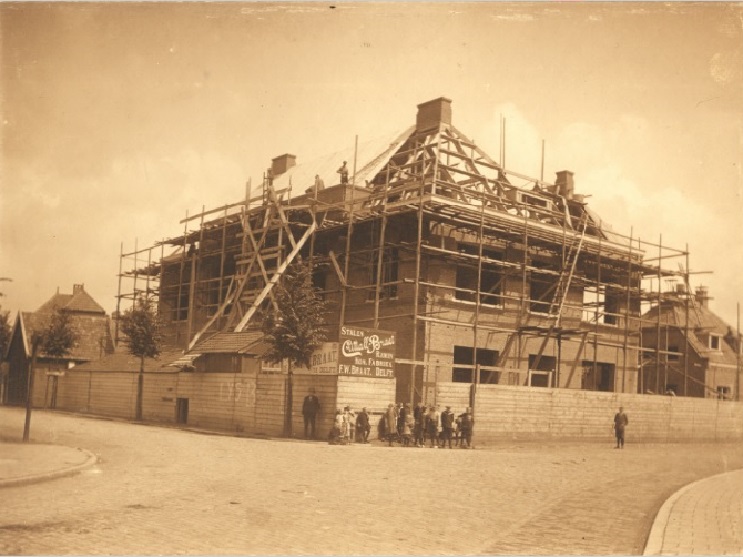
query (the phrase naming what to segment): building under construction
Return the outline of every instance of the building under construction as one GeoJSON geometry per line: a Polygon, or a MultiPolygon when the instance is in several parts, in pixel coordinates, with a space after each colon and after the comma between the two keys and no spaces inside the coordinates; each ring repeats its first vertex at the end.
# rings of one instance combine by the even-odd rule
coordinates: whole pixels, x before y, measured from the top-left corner
{"type": "Polygon", "coordinates": [[[260,328],[264,311],[272,302],[272,289],[288,265],[300,258],[312,266],[313,281],[327,304],[328,340],[337,341],[342,324],[397,333],[396,373],[398,401],[434,400],[436,384],[453,382],[552,387],[633,393],[646,391],[641,365],[659,351],[641,348],[641,313],[661,299],[662,284],[677,275],[688,285],[688,253],[613,232],[588,208],[584,196],[575,191],[572,172],[558,172],[554,183],[516,173],[505,167],[504,131],[497,161],[452,125],[451,100],[440,98],[419,105],[414,125],[396,137],[362,144],[307,164],[288,154],[274,159],[261,184],[248,185],[243,200],[184,218],[182,234],[152,246],[121,254],[119,300],[121,312],[140,294],[156,297],[170,343],[189,351],[205,340],[260,328]],[[337,168],[347,160],[348,178],[337,168]]]}

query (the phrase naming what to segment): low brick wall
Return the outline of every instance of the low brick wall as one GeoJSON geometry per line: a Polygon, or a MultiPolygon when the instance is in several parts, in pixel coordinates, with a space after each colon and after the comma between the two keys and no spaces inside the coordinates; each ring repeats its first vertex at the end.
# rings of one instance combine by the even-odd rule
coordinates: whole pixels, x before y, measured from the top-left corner
{"type": "MultiPolygon", "coordinates": [[[[474,405],[476,442],[485,445],[505,441],[565,440],[611,442],[613,417],[620,405],[630,417],[626,440],[632,442],[706,442],[743,440],[743,403],[709,399],[496,385],[478,385],[474,405]]],[[[257,375],[253,373],[160,373],[144,373],[144,393],[143,412],[145,421],[176,422],[176,398],[189,398],[188,425],[209,429],[275,436],[283,435],[286,377],[282,375],[257,375]]],[[[318,436],[326,436],[331,426],[335,408],[349,404],[357,411],[366,405],[374,428],[386,405],[394,400],[395,380],[295,375],[292,415],[295,436],[303,436],[302,402],[309,389],[314,388],[321,402],[321,411],[318,417],[318,436]]],[[[69,370],[58,380],[57,409],[133,420],[136,400],[137,374],[129,372],[93,372],[69,370]]],[[[458,415],[470,405],[472,385],[464,383],[438,383],[435,402],[442,408],[449,406],[458,415]]],[[[43,407],[49,396],[46,373],[37,372],[33,396],[35,407],[43,407]]]]}
{"type": "MultiPolygon", "coordinates": [[[[173,423],[177,421],[176,409],[178,398],[189,400],[186,425],[207,429],[270,436],[283,436],[286,396],[286,375],[257,374],[249,372],[239,373],[223,373],[165,372],[144,372],[143,391],[143,419],[149,422],[173,423]]],[[[304,434],[302,408],[304,397],[313,388],[320,400],[321,408],[317,420],[317,437],[326,438],[333,424],[336,406],[351,405],[357,413],[364,406],[369,410],[373,428],[389,402],[393,402],[395,397],[395,380],[385,379],[353,378],[343,376],[295,374],[292,416],[294,435],[301,438],[304,434]]],[[[138,372],[84,371],[70,369],[58,378],[56,408],[61,410],[127,419],[135,419],[138,372]]],[[[47,407],[51,399],[46,371],[36,370],[33,403],[36,408],[47,407]]]]}
{"type": "MultiPolygon", "coordinates": [[[[538,441],[554,439],[605,442],[613,438],[613,416],[621,405],[629,417],[626,437],[633,442],[707,442],[743,440],[743,403],[709,399],[552,389],[491,385],[479,385],[477,389],[475,404],[476,435],[478,443],[490,443],[515,440],[538,441]]],[[[462,385],[463,389],[469,392],[469,385],[462,385]]]]}

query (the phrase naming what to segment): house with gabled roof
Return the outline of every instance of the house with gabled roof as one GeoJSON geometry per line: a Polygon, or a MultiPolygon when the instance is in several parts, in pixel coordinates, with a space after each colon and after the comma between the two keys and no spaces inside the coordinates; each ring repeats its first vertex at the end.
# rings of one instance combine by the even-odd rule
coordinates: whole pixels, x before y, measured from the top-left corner
{"type": "Polygon", "coordinates": [[[59,358],[42,353],[37,355],[36,370],[45,370],[47,379],[44,391],[44,405],[54,406],[59,376],[67,369],[79,364],[92,361],[113,352],[113,338],[110,318],[101,305],[96,302],[84,288],[84,284],[75,284],[71,294],[57,292],[34,312],[19,312],[15,319],[5,359],[9,363],[3,403],[10,404],[25,404],[27,396],[28,375],[32,357],[32,340],[34,333],[42,330],[48,323],[53,313],[57,310],[67,313],[76,336],[75,344],[66,356],[59,358]]]}
{"type": "Polygon", "coordinates": [[[677,290],[666,294],[661,301],[643,315],[642,344],[645,349],[642,366],[645,391],[662,394],[735,400],[739,386],[741,342],[734,328],[727,324],[709,308],[710,297],[707,287],[699,286],[692,295],[680,286],[677,290]]]}
{"type": "MultiPolygon", "coordinates": [[[[169,341],[190,351],[208,337],[260,330],[262,317],[272,304],[272,289],[288,265],[300,259],[312,264],[313,282],[327,303],[328,341],[340,343],[344,326],[391,332],[396,335],[395,376],[397,402],[434,401],[441,383],[493,384],[629,392],[638,391],[638,326],[643,299],[642,276],[672,276],[679,272],[643,261],[648,246],[636,238],[616,233],[587,205],[586,194],[577,192],[572,171],[559,171],[553,180],[526,176],[506,166],[505,135],[495,158],[453,124],[452,100],[442,97],[418,105],[413,125],[379,140],[359,141],[348,148],[308,162],[290,153],[273,158],[259,188],[248,189],[244,200],[185,218],[185,233],[152,246],[148,255],[133,258],[149,265],[125,271],[122,276],[145,282],[157,299],[169,341]]],[[[349,366],[350,372],[368,373],[368,366],[349,366]]],[[[118,293],[122,301],[134,294],[118,293]]]]}
{"type": "MultiPolygon", "coordinates": [[[[585,194],[576,191],[573,173],[562,169],[553,181],[525,176],[507,167],[503,121],[500,156],[492,157],[453,124],[451,101],[443,97],[419,104],[414,125],[380,140],[362,141],[311,162],[287,153],[274,158],[258,189],[248,182],[243,200],[185,217],[182,234],[121,256],[119,308],[146,292],[157,305],[168,345],[180,348],[165,365],[153,364],[143,374],[143,418],[264,436],[302,430],[302,395],[312,389],[321,400],[320,432],[329,430],[336,408],[362,408],[378,418],[392,401],[450,405],[457,413],[471,406],[481,439],[566,437],[604,439],[613,407],[629,402],[646,439],[741,439],[740,407],[718,401],[641,396],[649,381],[640,356],[651,351],[640,338],[646,320],[640,310],[659,295],[645,288],[649,276],[661,281],[689,274],[667,262],[689,253],[614,232],[587,204],[585,194]],[[326,304],[327,343],[313,356],[310,369],[289,373],[286,365],[265,365],[261,324],[275,303],[273,290],[290,264],[301,262],[311,268],[313,285],[326,304]]],[[[137,377],[133,363],[109,358],[116,369],[91,363],[68,371],[59,404],[100,414],[133,417],[137,377]]]]}

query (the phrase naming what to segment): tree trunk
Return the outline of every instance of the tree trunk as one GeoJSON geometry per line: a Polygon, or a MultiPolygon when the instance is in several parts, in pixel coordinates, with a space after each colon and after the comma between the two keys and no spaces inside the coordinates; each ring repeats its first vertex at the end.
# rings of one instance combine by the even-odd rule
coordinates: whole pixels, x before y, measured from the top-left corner
{"type": "Polygon", "coordinates": [[[135,417],[136,421],[142,421],[143,417],[143,384],[144,362],[144,356],[140,356],[140,368],[138,376],[137,395],[135,417]]]}
{"type": "Polygon", "coordinates": [[[30,427],[32,408],[32,403],[34,383],[34,374],[38,350],[38,342],[34,341],[33,343],[31,364],[29,368],[29,374],[27,382],[27,388],[26,415],[23,434],[23,442],[28,442],[30,437],[30,427]]]}
{"type": "Polygon", "coordinates": [[[293,437],[292,409],[293,405],[293,370],[292,361],[289,359],[288,366],[287,390],[285,417],[285,437],[293,437]]]}

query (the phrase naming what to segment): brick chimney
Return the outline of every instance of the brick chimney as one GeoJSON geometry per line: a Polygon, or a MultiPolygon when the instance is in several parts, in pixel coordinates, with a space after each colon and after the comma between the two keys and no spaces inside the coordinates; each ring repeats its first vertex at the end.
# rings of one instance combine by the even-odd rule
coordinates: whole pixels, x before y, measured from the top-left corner
{"type": "Polygon", "coordinates": [[[709,308],[709,302],[712,298],[709,295],[708,287],[704,286],[698,286],[695,290],[695,300],[699,303],[700,307],[709,308]]]}
{"type": "Polygon", "coordinates": [[[566,170],[556,172],[556,176],[557,176],[555,185],[559,194],[567,199],[572,199],[574,191],[574,185],[573,172],[566,170]]]}
{"type": "Polygon", "coordinates": [[[73,295],[84,291],[84,284],[74,284],[73,287],[73,295]]]}
{"type": "Polygon", "coordinates": [[[451,100],[445,97],[441,97],[436,99],[417,105],[418,110],[416,121],[416,131],[422,131],[437,128],[442,124],[451,125],[451,100]]]}
{"type": "Polygon", "coordinates": [[[272,177],[277,177],[296,165],[296,156],[291,154],[283,154],[272,159],[271,172],[272,170],[272,177]]]}

